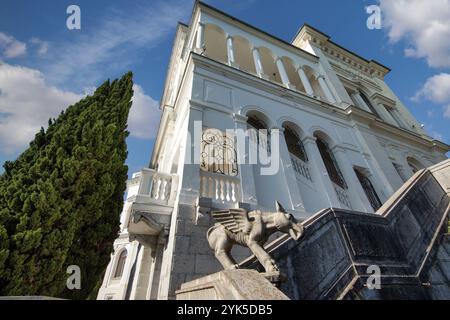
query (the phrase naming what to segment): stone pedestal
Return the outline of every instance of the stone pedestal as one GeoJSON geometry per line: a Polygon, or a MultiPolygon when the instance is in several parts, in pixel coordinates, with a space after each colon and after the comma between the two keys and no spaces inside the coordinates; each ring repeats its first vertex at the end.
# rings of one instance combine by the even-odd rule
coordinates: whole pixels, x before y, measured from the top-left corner
{"type": "Polygon", "coordinates": [[[176,292],[176,299],[179,300],[290,300],[287,296],[279,290],[266,278],[265,274],[260,273],[255,270],[243,269],[238,269],[234,270],[226,270],[216,273],[182,284],[181,289],[176,292]]]}

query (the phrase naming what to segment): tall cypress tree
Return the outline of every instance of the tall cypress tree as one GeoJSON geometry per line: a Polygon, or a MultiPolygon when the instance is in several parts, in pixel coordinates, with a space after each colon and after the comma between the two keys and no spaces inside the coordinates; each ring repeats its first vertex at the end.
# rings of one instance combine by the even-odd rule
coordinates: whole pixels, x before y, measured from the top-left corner
{"type": "Polygon", "coordinates": [[[126,139],[128,135],[127,120],[132,98],[132,74],[128,73],[119,80],[107,81],[96,90],[94,94],[69,107],[55,120],[50,120],[47,130],[41,128],[28,148],[14,161],[4,163],[5,172],[0,176],[0,295],[47,295],[59,297],[83,299],[96,296],[95,290],[108,263],[113,243],[119,229],[119,220],[127,178],[127,167],[124,163],[127,156],[126,139]],[[78,265],[81,270],[81,290],[70,290],[66,289],[67,269],[68,265],[78,265]]]}

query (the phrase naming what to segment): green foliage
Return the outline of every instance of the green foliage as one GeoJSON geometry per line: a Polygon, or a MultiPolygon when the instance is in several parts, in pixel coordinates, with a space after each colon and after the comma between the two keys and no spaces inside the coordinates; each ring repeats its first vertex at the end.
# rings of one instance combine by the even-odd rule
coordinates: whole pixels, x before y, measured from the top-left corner
{"type": "Polygon", "coordinates": [[[50,120],[47,131],[41,128],[28,148],[14,161],[4,163],[5,172],[0,177],[0,295],[45,295],[77,299],[95,298],[95,293],[112,251],[112,244],[119,230],[119,218],[122,207],[127,175],[127,167],[124,163],[127,157],[126,138],[128,134],[126,127],[132,96],[132,74],[128,73],[119,80],[107,81],[92,95],[67,108],[57,119],[50,120]],[[81,290],[66,290],[67,269],[68,265],[78,265],[81,269],[81,290]]]}

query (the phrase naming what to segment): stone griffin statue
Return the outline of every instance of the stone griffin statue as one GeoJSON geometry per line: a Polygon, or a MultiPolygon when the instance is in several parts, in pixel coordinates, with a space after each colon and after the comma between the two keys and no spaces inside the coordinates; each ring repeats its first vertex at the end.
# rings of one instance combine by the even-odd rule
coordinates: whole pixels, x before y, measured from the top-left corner
{"type": "Polygon", "coordinates": [[[297,222],[293,216],[285,211],[283,207],[276,201],[276,206],[277,212],[262,212],[258,210],[249,212],[243,209],[233,209],[210,212],[217,223],[207,231],[207,237],[210,247],[214,250],[215,256],[225,269],[237,269],[238,266],[230,253],[233,246],[236,244],[249,248],[264,268],[267,273],[279,273],[278,268],[274,261],[264,249],[264,245],[272,234],[278,231],[289,234],[294,240],[298,240],[303,234],[303,226],[297,222]]]}

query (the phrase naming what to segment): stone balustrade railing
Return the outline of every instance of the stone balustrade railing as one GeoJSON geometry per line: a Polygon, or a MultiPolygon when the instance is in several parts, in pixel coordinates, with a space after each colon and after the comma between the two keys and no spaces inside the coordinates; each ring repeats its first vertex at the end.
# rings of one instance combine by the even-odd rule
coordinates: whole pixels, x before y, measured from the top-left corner
{"type": "Polygon", "coordinates": [[[348,191],[334,183],[332,183],[339,201],[339,202],[347,208],[352,209],[351,203],[349,198],[348,191]]]}
{"type": "Polygon", "coordinates": [[[150,197],[150,201],[158,204],[162,204],[172,206],[175,198],[178,180],[176,175],[158,172],[154,170],[150,169],[144,169],[141,173],[141,181],[138,196],[150,197]]]}
{"type": "Polygon", "coordinates": [[[227,175],[201,171],[200,174],[200,191],[201,197],[210,198],[214,201],[224,202],[231,203],[236,203],[240,201],[240,181],[239,177],[235,177],[227,175]]]}
{"type": "Polygon", "coordinates": [[[299,175],[302,176],[312,182],[312,178],[310,173],[309,166],[308,164],[294,155],[292,154],[290,154],[291,159],[294,170],[298,176],[299,175]]]}

